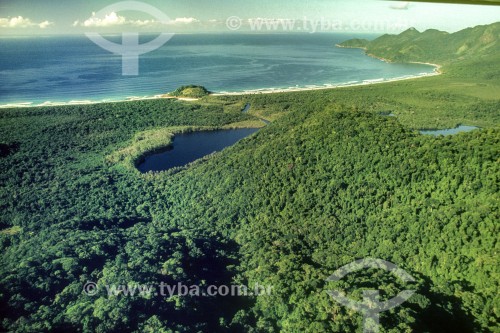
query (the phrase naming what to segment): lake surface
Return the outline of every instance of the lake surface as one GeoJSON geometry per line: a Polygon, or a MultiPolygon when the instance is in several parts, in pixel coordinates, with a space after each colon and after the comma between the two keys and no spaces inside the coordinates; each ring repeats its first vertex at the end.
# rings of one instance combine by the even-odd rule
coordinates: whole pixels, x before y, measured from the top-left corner
{"type": "Polygon", "coordinates": [[[163,171],[182,166],[201,158],[214,152],[219,151],[234,144],[240,140],[254,133],[260,129],[256,128],[244,128],[242,129],[221,130],[213,131],[202,131],[180,134],[175,135],[172,146],[161,152],[145,157],[144,161],[137,166],[141,173],[163,171]]]}
{"type": "Polygon", "coordinates": [[[478,129],[478,127],[461,125],[455,128],[450,129],[434,130],[421,130],[420,133],[426,135],[430,135],[437,136],[442,135],[444,136],[457,134],[461,132],[467,132],[472,131],[478,129]]]}
{"type": "MultiPolygon", "coordinates": [[[[310,87],[360,83],[366,80],[375,80],[413,76],[433,72],[434,67],[420,64],[391,64],[366,56],[362,50],[335,47],[335,44],[354,37],[373,39],[378,35],[362,35],[331,33],[310,34],[178,34],[156,51],[141,55],[139,65],[139,76],[122,76],[121,56],[115,55],[99,47],[84,36],[74,36],[0,37],[0,105],[13,104],[35,105],[55,103],[126,100],[132,98],[142,98],[172,91],[182,85],[193,84],[202,85],[214,92],[237,92],[310,87]]],[[[114,42],[121,42],[121,35],[105,37],[114,42]]],[[[155,36],[141,36],[141,43],[154,39],[155,36]]]]}

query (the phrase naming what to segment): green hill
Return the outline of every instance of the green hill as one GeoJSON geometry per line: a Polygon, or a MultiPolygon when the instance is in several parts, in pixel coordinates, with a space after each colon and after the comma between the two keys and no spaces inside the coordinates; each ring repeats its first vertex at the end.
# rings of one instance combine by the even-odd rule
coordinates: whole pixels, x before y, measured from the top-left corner
{"type": "Polygon", "coordinates": [[[183,86],[168,94],[171,96],[182,98],[200,98],[208,95],[211,93],[206,88],[202,86],[192,85],[186,85],[188,86],[183,86]]]}
{"type": "Polygon", "coordinates": [[[369,42],[367,39],[352,39],[339,44],[335,45],[339,47],[350,48],[366,48],[369,42]]]}
{"type": "Polygon", "coordinates": [[[367,54],[386,59],[395,62],[430,62],[442,64],[448,64],[453,62],[466,60],[472,58],[477,58],[494,55],[498,55],[500,48],[499,38],[500,34],[500,22],[489,25],[479,26],[467,29],[451,34],[433,29],[420,32],[413,28],[411,28],[398,35],[384,35],[372,41],[360,41],[359,39],[349,40],[338,45],[342,47],[361,47],[366,49],[367,54]]]}

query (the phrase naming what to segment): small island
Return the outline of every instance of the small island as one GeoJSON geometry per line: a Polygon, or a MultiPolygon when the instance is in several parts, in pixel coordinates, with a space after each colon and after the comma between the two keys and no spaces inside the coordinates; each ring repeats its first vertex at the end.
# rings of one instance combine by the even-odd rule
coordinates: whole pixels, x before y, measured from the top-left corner
{"type": "Polygon", "coordinates": [[[206,87],[195,85],[185,85],[187,86],[182,86],[172,92],[167,94],[168,97],[183,98],[192,99],[196,99],[201,98],[207,96],[211,94],[212,93],[205,88],[206,87]]]}

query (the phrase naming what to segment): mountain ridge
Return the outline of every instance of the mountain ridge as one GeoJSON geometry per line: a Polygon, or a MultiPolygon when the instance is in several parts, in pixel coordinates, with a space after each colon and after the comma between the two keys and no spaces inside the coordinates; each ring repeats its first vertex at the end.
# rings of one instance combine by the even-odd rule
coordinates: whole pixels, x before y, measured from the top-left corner
{"type": "Polygon", "coordinates": [[[454,33],[450,33],[434,29],[430,29],[420,32],[414,28],[410,28],[398,35],[393,35],[385,34],[371,41],[364,39],[352,39],[336,45],[339,47],[350,48],[359,48],[364,49],[367,55],[382,59],[387,61],[400,63],[405,62],[429,62],[438,63],[444,65],[459,61],[467,60],[473,57],[491,56],[500,50],[500,21],[496,23],[468,28],[454,33]]]}

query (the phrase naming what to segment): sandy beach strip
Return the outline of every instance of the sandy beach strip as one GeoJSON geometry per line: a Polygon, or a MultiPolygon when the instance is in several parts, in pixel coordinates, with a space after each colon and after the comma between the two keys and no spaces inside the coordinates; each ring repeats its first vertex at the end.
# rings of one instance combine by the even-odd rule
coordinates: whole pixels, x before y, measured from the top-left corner
{"type": "MultiPolygon", "coordinates": [[[[228,92],[226,91],[210,94],[210,96],[237,96],[263,94],[288,93],[335,89],[388,83],[393,82],[417,79],[421,78],[434,76],[442,74],[441,65],[421,62],[412,62],[412,63],[432,66],[435,68],[433,72],[385,79],[386,78],[370,79],[359,81],[352,81],[344,83],[334,84],[312,85],[301,87],[275,88],[264,88],[234,92],[228,92]]],[[[83,101],[55,102],[47,101],[39,104],[35,104],[31,102],[17,103],[11,103],[0,105],[0,109],[11,108],[28,108],[53,106],[84,105],[110,103],[116,103],[136,101],[162,99],[173,99],[190,102],[199,100],[195,98],[179,98],[171,96],[167,94],[159,94],[151,96],[130,96],[123,100],[108,101],[110,100],[96,101],[87,100],[83,101]]],[[[378,58],[382,61],[386,60],[378,58]]]]}

